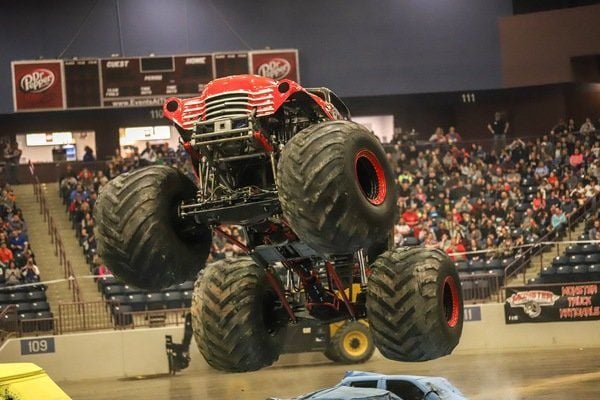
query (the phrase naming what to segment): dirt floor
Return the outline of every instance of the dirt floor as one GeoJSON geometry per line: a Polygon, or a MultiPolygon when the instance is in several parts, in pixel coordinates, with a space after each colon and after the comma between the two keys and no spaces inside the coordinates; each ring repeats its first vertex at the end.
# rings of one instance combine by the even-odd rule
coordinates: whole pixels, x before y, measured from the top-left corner
{"type": "Polygon", "coordinates": [[[59,383],[61,387],[75,400],[124,399],[130,400],[141,399],[264,399],[271,396],[280,397],[292,397],[321,388],[335,385],[341,378],[344,372],[351,369],[393,374],[437,375],[446,377],[470,399],[487,400],[543,399],[548,400],[592,400],[600,399],[600,348],[591,349],[536,350],[528,352],[511,352],[492,354],[460,354],[425,363],[398,363],[378,357],[367,363],[353,366],[337,365],[324,361],[309,365],[306,360],[315,360],[314,355],[294,356],[293,361],[286,355],[278,365],[256,372],[240,374],[228,374],[212,371],[199,373],[184,371],[176,376],[142,377],[123,380],[103,380],[59,383]]]}

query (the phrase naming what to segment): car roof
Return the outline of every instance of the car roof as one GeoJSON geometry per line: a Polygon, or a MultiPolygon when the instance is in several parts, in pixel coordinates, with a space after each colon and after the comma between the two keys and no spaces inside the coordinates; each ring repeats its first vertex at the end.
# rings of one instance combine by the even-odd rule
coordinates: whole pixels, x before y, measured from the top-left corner
{"type": "Polygon", "coordinates": [[[394,395],[387,390],[371,388],[360,388],[340,386],[321,390],[313,393],[305,397],[301,397],[301,399],[328,400],[365,400],[369,399],[378,400],[378,399],[385,400],[396,400],[401,398],[394,395]]]}
{"type": "Polygon", "coordinates": [[[398,379],[415,381],[416,380],[428,380],[432,377],[428,377],[413,375],[389,375],[369,372],[357,371],[347,371],[344,376],[343,380],[350,378],[359,378],[382,379],[398,379]]]}

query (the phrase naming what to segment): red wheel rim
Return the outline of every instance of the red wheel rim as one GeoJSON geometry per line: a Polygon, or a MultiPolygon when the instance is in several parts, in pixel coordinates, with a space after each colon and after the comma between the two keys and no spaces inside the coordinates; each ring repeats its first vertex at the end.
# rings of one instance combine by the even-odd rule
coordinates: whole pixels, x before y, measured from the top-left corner
{"type": "Polygon", "coordinates": [[[383,167],[373,152],[367,149],[362,149],[357,154],[355,158],[355,175],[360,188],[363,194],[370,203],[374,205],[379,205],[383,203],[386,197],[387,189],[387,184],[383,167]]]}
{"type": "Polygon", "coordinates": [[[452,276],[447,276],[444,281],[442,294],[445,318],[447,324],[450,328],[454,328],[458,324],[460,315],[460,308],[458,288],[456,282],[452,276]]]}

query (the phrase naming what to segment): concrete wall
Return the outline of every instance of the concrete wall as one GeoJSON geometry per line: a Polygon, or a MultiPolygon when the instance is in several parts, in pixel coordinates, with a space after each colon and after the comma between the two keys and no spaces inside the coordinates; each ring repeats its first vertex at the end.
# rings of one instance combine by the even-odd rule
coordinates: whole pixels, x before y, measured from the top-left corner
{"type": "Polygon", "coordinates": [[[501,50],[503,83],[505,87],[538,85],[567,82],[573,80],[570,57],[600,54],[600,5],[596,5],[505,17],[500,18],[499,26],[501,50]]]}
{"type": "MultiPolygon", "coordinates": [[[[55,336],[55,353],[21,356],[21,339],[9,339],[0,350],[0,362],[33,362],[44,368],[53,379],[62,381],[116,377],[132,377],[143,375],[163,374],[168,372],[168,368],[164,345],[164,335],[173,335],[174,342],[180,342],[183,334],[182,327],[111,331],[55,336]]],[[[527,351],[533,348],[565,347],[577,348],[600,347],[600,321],[505,325],[504,320],[503,304],[481,305],[481,321],[465,322],[463,336],[457,352],[495,352],[505,350],[518,350],[527,351]]],[[[285,355],[280,358],[279,365],[287,365],[299,363],[321,362],[325,360],[322,355],[315,353],[305,354],[285,355]]],[[[201,373],[209,368],[200,355],[193,342],[191,349],[192,362],[189,369],[190,373],[201,373]]],[[[375,357],[381,357],[377,352],[375,357]]]]}

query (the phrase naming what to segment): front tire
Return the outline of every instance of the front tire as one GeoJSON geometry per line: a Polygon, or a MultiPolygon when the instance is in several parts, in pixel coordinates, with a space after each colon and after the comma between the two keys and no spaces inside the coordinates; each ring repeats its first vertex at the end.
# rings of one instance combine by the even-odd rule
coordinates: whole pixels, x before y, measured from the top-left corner
{"type": "Polygon", "coordinates": [[[463,324],[463,301],[459,278],[451,259],[440,250],[418,248],[414,249],[398,248],[386,252],[379,256],[371,267],[372,272],[369,278],[367,293],[367,315],[376,345],[384,357],[398,361],[425,361],[434,359],[450,354],[459,342],[463,324]]]}
{"type": "Polygon", "coordinates": [[[229,372],[239,372],[254,371],[273,364],[279,357],[285,335],[285,323],[278,313],[281,309],[276,294],[267,281],[265,270],[257,265],[248,256],[235,259],[225,260],[207,266],[202,277],[197,280],[192,301],[191,315],[195,340],[201,353],[209,365],[216,369],[229,372]]]}
{"type": "Polygon", "coordinates": [[[325,255],[338,254],[348,254],[362,248],[370,252],[373,244],[380,248],[382,243],[387,243],[387,238],[396,219],[396,192],[392,170],[388,162],[383,148],[376,137],[363,126],[349,121],[329,121],[306,128],[293,137],[283,149],[279,163],[278,188],[283,213],[297,236],[315,250],[325,255]]]}
{"type": "Polygon", "coordinates": [[[99,256],[113,273],[126,282],[139,288],[155,290],[194,278],[205,263],[208,256],[212,239],[211,232],[206,226],[197,224],[193,221],[181,221],[177,215],[177,206],[180,200],[194,198],[197,190],[195,184],[174,168],[163,166],[149,166],[120,176],[110,181],[100,194],[94,209],[94,214],[97,226],[96,235],[99,256]]]}

